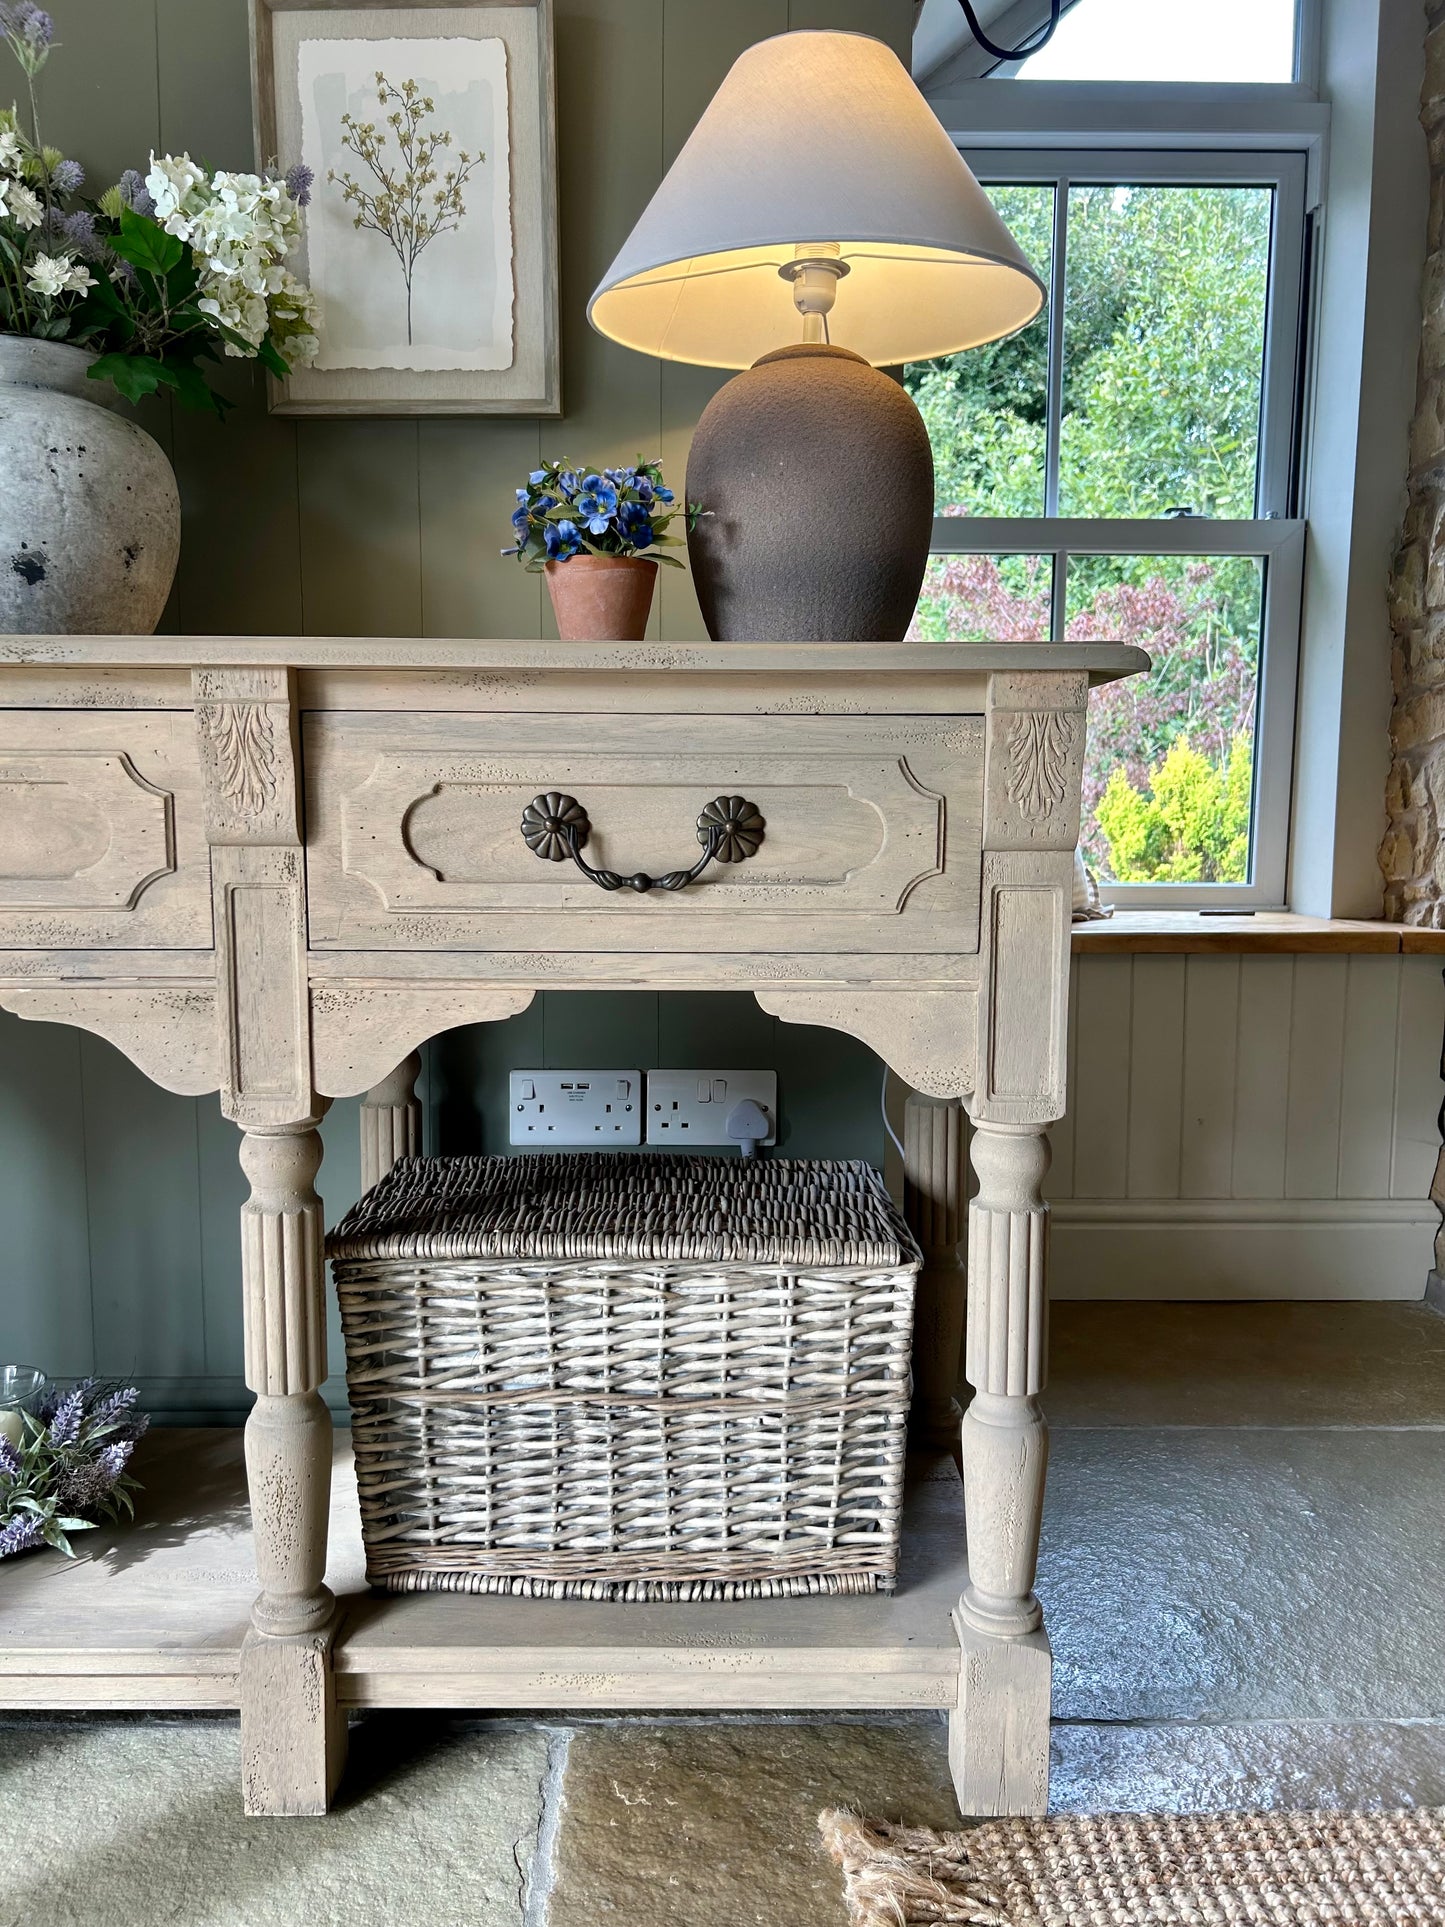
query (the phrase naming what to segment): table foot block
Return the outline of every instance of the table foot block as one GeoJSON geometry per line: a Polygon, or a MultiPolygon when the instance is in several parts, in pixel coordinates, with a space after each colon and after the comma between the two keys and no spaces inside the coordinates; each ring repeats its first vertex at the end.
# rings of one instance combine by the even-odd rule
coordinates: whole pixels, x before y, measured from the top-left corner
{"type": "Polygon", "coordinates": [[[961,1813],[967,1817],[1042,1816],[1048,1809],[1050,1716],[1052,1657],[1047,1635],[1042,1629],[1021,1639],[1002,1640],[980,1633],[954,1614],[954,1622],[961,1648],[959,1703],[950,1714],[950,1766],[961,1813]]]}

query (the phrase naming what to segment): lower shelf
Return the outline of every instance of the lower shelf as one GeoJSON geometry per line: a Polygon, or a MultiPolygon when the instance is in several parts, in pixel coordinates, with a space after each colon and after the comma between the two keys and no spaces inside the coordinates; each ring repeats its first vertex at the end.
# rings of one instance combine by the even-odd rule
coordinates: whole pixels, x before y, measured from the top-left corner
{"type": "MultiPolygon", "coordinates": [[[[960,1653],[949,1615],[965,1582],[962,1489],[952,1461],[942,1455],[912,1461],[904,1512],[901,1584],[895,1596],[643,1606],[447,1594],[372,1595],[365,1586],[349,1439],[338,1437],[327,1577],[343,1608],[335,1659],[338,1697],[354,1706],[462,1708],[914,1708],[955,1704],[960,1653]]],[[[76,1562],[45,1551],[0,1565],[0,1708],[235,1708],[239,1656],[255,1589],[240,1430],[166,1430],[150,1435],[137,1457],[143,1487],[135,1526],[84,1535],[76,1562]]]]}

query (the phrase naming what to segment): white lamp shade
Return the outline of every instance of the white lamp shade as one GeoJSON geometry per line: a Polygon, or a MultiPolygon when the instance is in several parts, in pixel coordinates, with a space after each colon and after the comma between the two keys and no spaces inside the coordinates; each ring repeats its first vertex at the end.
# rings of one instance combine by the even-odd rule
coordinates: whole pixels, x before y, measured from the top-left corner
{"type": "Polygon", "coordinates": [[[829,321],[830,340],[881,366],[947,354],[1008,335],[1032,320],[1044,303],[1042,283],[895,54],[875,38],[843,32],[796,31],[760,42],[739,56],[588,305],[590,320],[601,333],[656,358],[738,369],[802,337],[791,285],[779,273],[800,247],[839,248],[846,268],[829,321]]]}

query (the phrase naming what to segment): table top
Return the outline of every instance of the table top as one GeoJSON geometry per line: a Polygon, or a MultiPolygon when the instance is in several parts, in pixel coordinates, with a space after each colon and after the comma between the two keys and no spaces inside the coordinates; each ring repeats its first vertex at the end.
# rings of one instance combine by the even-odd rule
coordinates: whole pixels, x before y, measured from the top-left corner
{"type": "Polygon", "coordinates": [[[982,673],[1086,671],[1095,686],[1147,670],[1150,659],[1143,650],[1113,641],[1076,641],[1060,644],[968,642],[830,643],[564,642],[534,639],[337,637],[0,635],[0,676],[8,665],[179,667],[219,665],[345,668],[406,668],[478,671],[625,672],[660,669],[707,673],[854,675],[976,675],[982,673]]]}

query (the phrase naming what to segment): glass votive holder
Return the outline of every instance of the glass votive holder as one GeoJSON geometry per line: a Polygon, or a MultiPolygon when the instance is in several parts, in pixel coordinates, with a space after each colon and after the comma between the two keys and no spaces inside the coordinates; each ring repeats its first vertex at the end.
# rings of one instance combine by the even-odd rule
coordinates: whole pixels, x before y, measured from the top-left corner
{"type": "Polygon", "coordinates": [[[31,1409],[46,1383],[45,1374],[34,1367],[15,1365],[0,1366],[0,1434],[16,1447],[21,1443],[24,1431],[22,1414],[31,1409]]]}

